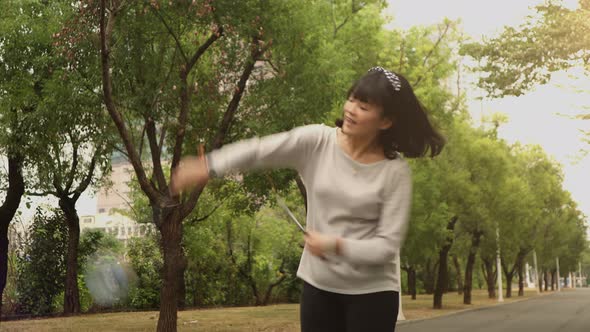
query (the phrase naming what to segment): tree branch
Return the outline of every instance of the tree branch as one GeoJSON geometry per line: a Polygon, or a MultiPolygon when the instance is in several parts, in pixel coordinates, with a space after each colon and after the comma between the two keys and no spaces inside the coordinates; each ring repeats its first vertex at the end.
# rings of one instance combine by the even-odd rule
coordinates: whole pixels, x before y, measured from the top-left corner
{"type": "Polygon", "coordinates": [[[126,157],[129,161],[129,156],[127,152],[127,151],[124,150],[119,147],[115,144],[112,144],[111,147],[115,150],[119,152],[125,156],[125,159],[126,157]]]}
{"type": "Polygon", "coordinates": [[[280,284],[285,280],[287,276],[284,272],[284,267],[285,261],[286,260],[282,259],[281,264],[279,268],[279,272],[283,273],[282,274],[280,278],[278,280],[273,283],[271,283],[268,287],[263,300],[263,305],[266,305],[270,299],[271,294],[273,289],[280,284]]]}
{"type": "Polygon", "coordinates": [[[433,47],[429,52],[425,58],[423,60],[423,64],[421,65],[425,66],[428,60],[433,54],[435,50],[436,50],[447,33],[450,27],[450,24],[446,22],[444,30],[439,36],[433,47]]]}
{"type": "Polygon", "coordinates": [[[234,93],[233,97],[229,104],[223,117],[222,122],[212,144],[211,150],[220,148],[223,144],[224,139],[228,132],[244,92],[248,80],[254,68],[255,64],[258,59],[266,50],[269,46],[268,44],[263,48],[258,48],[258,38],[254,37],[252,43],[253,49],[250,60],[246,64],[234,93]]]}
{"type": "Polygon", "coordinates": [[[248,262],[246,268],[238,263],[233,252],[233,241],[232,237],[231,220],[226,223],[227,232],[228,248],[228,253],[232,262],[237,269],[239,274],[249,283],[252,288],[256,298],[258,299],[258,293],[255,281],[254,281],[250,275],[248,266],[250,259],[251,254],[250,250],[250,246],[248,244],[248,262]]]}
{"type": "Polygon", "coordinates": [[[153,13],[158,17],[174,40],[179,51],[184,60],[185,63],[188,63],[189,60],[185,54],[181,44],[178,38],[174,32],[171,28],[167,23],[163,17],[159,12],[160,11],[156,9],[152,6],[150,6],[153,13]]]}
{"type": "Polygon", "coordinates": [[[70,171],[67,176],[67,182],[64,191],[68,192],[70,189],[73,183],[75,175],[76,170],[78,166],[78,152],[79,144],[73,142],[73,141],[70,137],[70,141],[72,142],[73,151],[72,162],[71,166],[70,171]]]}
{"type": "Polygon", "coordinates": [[[87,189],[90,184],[95,171],[96,163],[98,158],[101,153],[101,149],[97,149],[94,154],[91,160],[91,162],[88,168],[88,171],[85,178],[84,179],[78,186],[74,192],[74,196],[72,198],[75,202],[78,200],[82,193],[83,192],[87,189]]]}
{"type": "Polygon", "coordinates": [[[59,172],[55,172],[53,175],[52,183],[56,191],[55,191],[58,195],[55,196],[57,197],[61,197],[66,191],[62,188],[59,180],[58,177],[59,172]]]}
{"type": "Polygon", "coordinates": [[[51,195],[58,197],[59,197],[59,194],[57,192],[53,191],[46,191],[42,192],[25,192],[25,196],[43,197],[51,195]]]}
{"type": "Polygon", "coordinates": [[[160,156],[161,156],[164,143],[167,127],[163,125],[161,127],[161,132],[159,142],[159,150],[158,152],[160,156]]]}
{"type": "Polygon", "coordinates": [[[343,22],[336,27],[334,28],[333,37],[334,38],[336,38],[337,32],[347,23],[350,18],[350,16],[347,16],[343,21],[343,22]]]}
{"type": "Polygon", "coordinates": [[[401,72],[403,68],[404,62],[405,48],[405,44],[406,40],[404,39],[402,39],[400,45],[400,52],[399,65],[398,72],[401,72]]]}
{"type": "Polygon", "coordinates": [[[57,167],[51,171],[53,171],[53,185],[61,190],[65,189],[61,187],[62,181],[62,171],[65,172],[63,168],[63,166],[60,155],[60,151],[62,150],[59,145],[57,139],[54,139],[51,144],[51,148],[53,149],[53,155],[55,156],[54,160],[56,161],[57,167]]]}
{"type": "Polygon", "coordinates": [[[280,72],[277,66],[273,63],[271,59],[261,59],[259,60],[264,61],[268,63],[275,72],[277,75],[281,73],[280,72]]]}
{"type": "Polygon", "coordinates": [[[199,59],[207,50],[212,44],[222,36],[224,32],[223,27],[219,26],[217,29],[217,31],[212,34],[207,40],[207,41],[198,48],[191,58],[187,63],[187,70],[186,68],[187,73],[191,71],[193,67],[199,59]]]}
{"type": "MultiPolygon", "coordinates": [[[[262,48],[258,47],[258,37],[253,37],[253,49],[251,53],[251,59],[246,64],[231,101],[228,105],[221,124],[211,146],[211,149],[217,149],[221,146],[228,133],[231,123],[233,120],[245,88],[247,82],[254,68],[255,63],[268,48],[268,44],[262,48]]],[[[196,204],[204,188],[197,188],[191,192],[188,199],[184,205],[182,215],[186,217],[191,211],[196,204]]],[[[176,149],[180,150],[179,143],[180,128],[177,137],[177,147],[175,147],[175,152],[174,157],[180,156],[180,152],[176,153],[176,149]]],[[[174,161],[172,167],[173,169],[178,162],[177,160],[175,165],[174,161]]],[[[183,131],[182,136],[184,136],[184,128],[181,130],[183,131]]]]}
{"type": "MultiPolygon", "coordinates": [[[[436,63],[429,67],[425,72],[428,73],[432,72],[435,68],[443,62],[444,62],[443,58],[436,63]]],[[[421,75],[413,85],[414,88],[419,85],[424,78],[424,75],[421,75]]]]}
{"type": "Polygon", "coordinates": [[[346,17],[343,21],[343,22],[336,26],[336,22],[334,14],[334,3],[332,0],[332,22],[334,27],[333,34],[333,38],[336,38],[336,36],[339,30],[348,22],[350,18],[360,11],[363,8],[362,5],[358,7],[355,6],[355,2],[353,0],[351,3],[351,14],[347,16],[346,17]]]}
{"type": "MultiPolygon", "coordinates": [[[[8,189],[5,193],[4,201],[0,208],[0,214],[1,218],[0,222],[7,226],[16,213],[20,204],[23,194],[25,191],[25,184],[22,171],[23,167],[24,157],[21,152],[16,149],[9,148],[7,159],[8,159],[8,189]]],[[[11,126],[13,130],[17,125],[17,121],[13,120],[11,126]]]]}
{"type": "MultiPolygon", "coordinates": [[[[439,46],[443,39],[446,35],[447,34],[450,27],[450,23],[447,22],[445,25],[444,31],[440,34],[432,48],[423,60],[422,66],[425,66],[430,57],[433,55],[435,51],[439,46]]],[[[424,72],[428,73],[432,71],[441,61],[439,61],[439,62],[429,68],[424,72]]],[[[424,75],[421,75],[413,85],[414,86],[415,86],[420,83],[421,80],[423,79],[424,75]]]]}
{"type": "Polygon", "coordinates": [[[147,117],[145,121],[146,121],[146,131],[150,148],[153,166],[153,173],[158,185],[160,192],[166,192],[167,186],[161,163],[160,148],[157,143],[156,130],[155,123],[151,117],[147,117]]]}
{"type": "Polygon", "coordinates": [[[180,94],[180,112],[178,118],[178,129],[176,133],[175,144],[172,158],[171,169],[174,169],[179,163],[182,153],[182,146],[184,142],[184,138],[186,133],[186,124],[189,110],[191,93],[188,88],[188,82],[187,84],[188,75],[197,61],[214,42],[219,39],[222,33],[222,28],[219,28],[216,32],[212,34],[204,44],[200,46],[188,62],[181,67],[180,74],[181,83],[180,94]]]}
{"type": "Polygon", "coordinates": [[[144,123],[144,125],[142,129],[142,132],[140,136],[139,152],[138,152],[140,160],[141,160],[143,152],[143,145],[146,129],[147,123],[144,123]]]}
{"type": "Polygon", "coordinates": [[[105,105],[118,130],[127,151],[129,159],[137,175],[140,186],[151,201],[160,201],[160,195],[154,187],[150,185],[140,159],[134,146],[121,114],[117,109],[113,100],[112,89],[112,81],[110,63],[110,52],[109,47],[110,39],[114,26],[116,16],[116,12],[112,12],[107,23],[106,21],[106,0],[101,0],[100,9],[100,37],[101,53],[102,75],[104,98],[105,105]]]}
{"type": "Polygon", "coordinates": [[[219,204],[209,213],[202,217],[193,218],[190,222],[192,224],[194,224],[198,222],[203,221],[210,217],[218,208],[222,206],[225,201],[225,199],[219,204]]]}

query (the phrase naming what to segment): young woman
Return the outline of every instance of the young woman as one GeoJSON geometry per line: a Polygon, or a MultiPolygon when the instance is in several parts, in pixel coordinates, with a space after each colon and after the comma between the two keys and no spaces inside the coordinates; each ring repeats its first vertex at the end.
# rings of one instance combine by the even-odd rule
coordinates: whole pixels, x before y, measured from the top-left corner
{"type": "Polygon", "coordinates": [[[241,141],[227,145],[206,155],[185,158],[173,174],[171,187],[173,194],[191,186],[204,186],[210,177],[226,175],[231,172],[265,168],[291,167],[299,172],[307,190],[308,205],[305,244],[297,275],[304,282],[301,303],[301,331],[359,331],[394,331],[399,307],[400,282],[396,274],[395,258],[399,253],[407,230],[412,196],[412,183],[410,169],[403,157],[422,157],[429,151],[432,158],[440,152],[445,140],[431,125],[424,110],[404,76],[374,66],[349,89],[342,118],[336,121],[336,127],[313,125],[298,127],[286,132],[241,141]]]}

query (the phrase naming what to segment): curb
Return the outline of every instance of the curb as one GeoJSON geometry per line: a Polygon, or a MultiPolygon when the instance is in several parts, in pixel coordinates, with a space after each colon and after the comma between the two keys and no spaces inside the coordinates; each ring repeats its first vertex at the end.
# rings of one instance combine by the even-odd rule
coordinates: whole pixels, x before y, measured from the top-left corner
{"type": "Polygon", "coordinates": [[[469,312],[485,310],[499,306],[515,304],[521,302],[537,299],[542,297],[556,295],[560,292],[554,292],[549,294],[538,295],[533,297],[516,300],[509,302],[498,303],[496,304],[478,307],[472,308],[463,309],[456,311],[447,313],[433,317],[414,319],[409,320],[397,321],[396,326],[410,325],[415,323],[419,323],[419,322],[452,316],[467,313],[469,312]]]}

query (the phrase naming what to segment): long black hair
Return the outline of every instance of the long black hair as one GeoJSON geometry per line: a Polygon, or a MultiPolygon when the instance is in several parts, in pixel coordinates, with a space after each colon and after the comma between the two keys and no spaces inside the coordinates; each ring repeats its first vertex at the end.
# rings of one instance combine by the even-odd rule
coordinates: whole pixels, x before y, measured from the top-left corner
{"type": "MultiPolygon", "coordinates": [[[[399,74],[393,73],[399,80],[399,85],[396,89],[384,72],[371,70],[355,82],[349,90],[347,96],[365,102],[381,106],[383,110],[382,116],[391,119],[394,125],[385,130],[381,130],[378,136],[379,142],[383,147],[385,155],[388,159],[395,159],[400,153],[409,158],[424,157],[430,149],[430,157],[438,156],[445,144],[445,139],[438,131],[434,129],[429,120],[424,108],[414,93],[412,88],[406,78],[399,74]]],[[[335,126],[342,127],[343,119],[338,119],[335,126]]]]}

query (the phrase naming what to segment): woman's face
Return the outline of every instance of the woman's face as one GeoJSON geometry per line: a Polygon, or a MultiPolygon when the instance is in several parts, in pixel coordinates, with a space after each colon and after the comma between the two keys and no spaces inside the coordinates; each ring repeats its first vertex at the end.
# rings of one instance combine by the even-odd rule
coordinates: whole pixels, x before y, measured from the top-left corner
{"type": "Polygon", "coordinates": [[[383,111],[381,106],[370,103],[361,101],[355,98],[351,95],[344,104],[343,111],[343,120],[342,131],[348,135],[363,137],[367,137],[376,136],[380,130],[388,129],[392,124],[391,120],[382,116],[383,111]]]}

